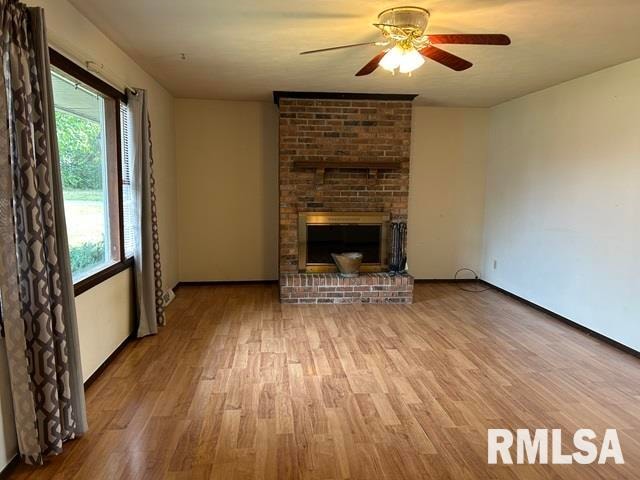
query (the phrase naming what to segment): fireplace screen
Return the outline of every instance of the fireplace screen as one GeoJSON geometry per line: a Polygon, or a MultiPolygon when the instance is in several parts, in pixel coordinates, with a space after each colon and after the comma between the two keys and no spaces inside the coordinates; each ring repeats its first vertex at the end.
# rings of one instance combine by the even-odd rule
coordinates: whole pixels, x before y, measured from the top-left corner
{"type": "Polygon", "coordinates": [[[307,264],[313,264],[332,263],[331,253],[359,252],[363,254],[363,263],[380,263],[381,225],[307,225],[307,264]]]}
{"type": "Polygon", "coordinates": [[[359,252],[363,254],[363,271],[381,271],[387,268],[387,235],[389,216],[385,214],[375,213],[313,213],[300,213],[299,218],[299,270],[309,272],[322,272],[335,271],[335,266],[331,257],[331,253],[359,252]]]}

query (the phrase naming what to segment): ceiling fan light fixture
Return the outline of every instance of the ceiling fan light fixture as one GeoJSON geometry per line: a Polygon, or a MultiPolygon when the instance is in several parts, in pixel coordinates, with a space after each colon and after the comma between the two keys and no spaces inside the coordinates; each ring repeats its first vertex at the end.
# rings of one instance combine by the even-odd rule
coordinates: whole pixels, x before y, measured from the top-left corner
{"type": "Polygon", "coordinates": [[[459,33],[441,34],[431,34],[426,32],[430,16],[429,10],[419,7],[406,6],[387,9],[380,13],[378,17],[378,22],[373,25],[380,30],[382,37],[381,41],[351,44],[301,52],[302,55],[369,45],[390,45],[392,46],[379,52],[354,75],[358,77],[369,75],[380,67],[394,74],[398,72],[408,74],[422,66],[427,58],[455,71],[462,71],[472,67],[472,63],[436,46],[443,44],[478,45],[508,45],[512,42],[507,35],[486,33],[474,34],[459,33]]]}

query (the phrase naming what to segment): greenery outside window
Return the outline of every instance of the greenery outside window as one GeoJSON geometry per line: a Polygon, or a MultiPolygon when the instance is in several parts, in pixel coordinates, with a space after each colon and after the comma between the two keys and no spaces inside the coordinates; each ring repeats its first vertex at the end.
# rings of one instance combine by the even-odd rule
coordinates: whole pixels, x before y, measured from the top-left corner
{"type": "Polygon", "coordinates": [[[114,110],[113,100],[105,98],[93,90],[58,71],[53,71],[52,76],[56,122],[66,218],[73,278],[78,281],[120,260],[118,217],[111,212],[114,206],[117,213],[117,189],[110,191],[110,184],[114,183],[109,166],[117,160],[113,158],[115,151],[115,119],[108,116],[107,109],[114,110]],[[116,221],[114,226],[111,221],[114,216],[116,221]]]}
{"type": "Polygon", "coordinates": [[[74,63],[50,49],[56,127],[72,273],[77,295],[128,267],[130,260],[125,260],[131,253],[125,251],[125,246],[132,243],[132,228],[125,229],[124,217],[130,218],[131,207],[128,156],[128,116],[125,98],[123,94],[74,63]],[[123,186],[127,197],[123,199],[123,186]],[[123,166],[123,157],[128,161],[123,166]]]}

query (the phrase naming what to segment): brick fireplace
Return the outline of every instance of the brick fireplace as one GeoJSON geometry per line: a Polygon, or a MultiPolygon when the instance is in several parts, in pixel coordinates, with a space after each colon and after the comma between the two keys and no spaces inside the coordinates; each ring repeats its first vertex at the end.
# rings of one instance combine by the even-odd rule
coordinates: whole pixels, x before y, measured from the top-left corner
{"type": "Polygon", "coordinates": [[[390,276],[386,271],[364,273],[357,279],[341,279],[334,273],[313,273],[300,264],[300,218],[314,212],[383,214],[393,222],[406,222],[408,205],[410,139],[413,95],[321,94],[293,92],[273,92],[279,108],[279,210],[280,218],[279,241],[279,257],[281,301],[289,303],[349,303],[358,302],[411,303],[413,280],[407,275],[390,276]]]}

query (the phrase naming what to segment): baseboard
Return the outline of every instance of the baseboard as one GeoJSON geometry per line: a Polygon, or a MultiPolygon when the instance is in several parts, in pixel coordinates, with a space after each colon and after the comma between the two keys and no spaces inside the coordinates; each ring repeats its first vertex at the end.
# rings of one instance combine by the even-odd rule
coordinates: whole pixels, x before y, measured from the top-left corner
{"type": "Polygon", "coordinates": [[[85,390],[97,379],[112,362],[132,340],[136,339],[135,333],[133,333],[125,339],[90,376],[84,383],[85,390]]]}
{"type": "Polygon", "coordinates": [[[533,308],[546,314],[588,335],[596,338],[616,348],[637,358],[640,358],[640,352],[589,328],[559,314],[537,304],[509,291],[488,282],[484,280],[480,279],[482,283],[533,308]]]}
{"type": "Polygon", "coordinates": [[[219,281],[215,280],[211,281],[181,281],[176,285],[175,290],[179,289],[180,287],[187,286],[229,286],[238,285],[236,286],[245,285],[265,285],[278,284],[278,279],[272,280],[243,280],[229,281],[225,280],[219,281]]]}
{"type": "MultiPolygon", "coordinates": [[[[261,285],[278,284],[279,280],[277,279],[270,280],[222,280],[200,281],[179,281],[174,288],[174,290],[184,286],[213,286],[236,285],[261,285]]],[[[421,283],[447,283],[470,282],[474,282],[481,281],[478,279],[464,279],[442,278],[435,278],[423,279],[415,278],[414,281],[421,283]]]]}
{"type": "MultiPolygon", "coordinates": [[[[99,377],[101,376],[104,371],[110,364],[133,339],[135,339],[135,335],[133,333],[122,342],[84,383],[85,390],[99,377]]],[[[0,470],[0,480],[3,480],[9,477],[10,472],[20,464],[20,457],[17,453],[6,466],[0,470]]]]}
{"type": "MultiPolygon", "coordinates": [[[[179,281],[173,289],[177,291],[180,287],[191,286],[230,286],[239,285],[237,286],[246,285],[267,285],[278,284],[279,280],[275,279],[276,280],[243,280],[231,281],[223,280],[219,281],[215,280],[211,281],[179,281]]],[[[453,279],[449,278],[445,279],[419,279],[414,279],[415,283],[458,283],[475,282],[480,281],[477,279],[453,279]]]]}
{"type": "Polygon", "coordinates": [[[0,480],[8,479],[11,472],[14,469],[18,466],[20,462],[20,458],[19,454],[16,453],[6,466],[0,470],[0,480]]]}
{"type": "Polygon", "coordinates": [[[468,278],[462,279],[456,279],[452,278],[442,279],[424,279],[414,278],[414,283],[459,283],[478,282],[479,279],[468,278]]]}

